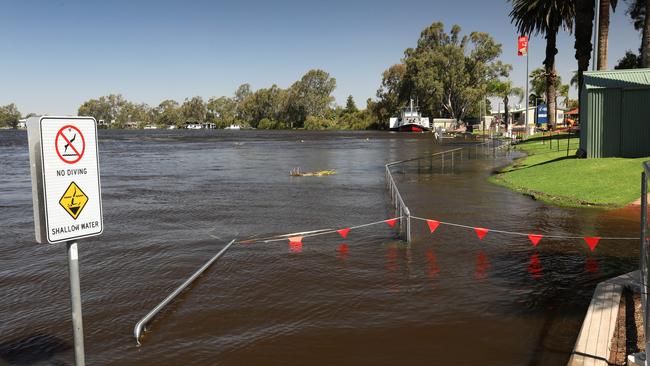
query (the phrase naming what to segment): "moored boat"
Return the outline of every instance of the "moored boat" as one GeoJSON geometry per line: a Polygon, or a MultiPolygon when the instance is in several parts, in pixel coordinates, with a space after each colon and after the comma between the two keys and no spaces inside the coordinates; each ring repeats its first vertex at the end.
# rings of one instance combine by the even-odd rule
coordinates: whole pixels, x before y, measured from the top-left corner
{"type": "Polygon", "coordinates": [[[391,131],[412,132],[416,132],[429,131],[431,127],[430,126],[429,117],[423,117],[419,111],[417,106],[414,106],[413,99],[410,100],[409,106],[402,111],[399,117],[391,117],[389,123],[389,128],[391,131]]]}

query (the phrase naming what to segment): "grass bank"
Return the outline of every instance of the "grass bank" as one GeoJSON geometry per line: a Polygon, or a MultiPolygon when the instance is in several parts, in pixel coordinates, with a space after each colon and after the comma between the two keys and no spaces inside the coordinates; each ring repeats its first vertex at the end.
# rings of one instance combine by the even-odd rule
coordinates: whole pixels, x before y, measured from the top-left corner
{"type": "Polygon", "coordinates": [[[536,199],[562,206],[585,206],[620,207],[635,201],[640,197],[640,174],[642,170],[642,162],[650,158],[622,158],[578,159],[573,156],[579,145],[579,138],[573,134],[569,140],[566,135],[560,135],[549,141],[547,136],[536,135],[517,145],[515,149],[525,152],[527,156],[517,160],[509,166],[498,172],[490,178],[492,182],[531,196],[536,199]]]}

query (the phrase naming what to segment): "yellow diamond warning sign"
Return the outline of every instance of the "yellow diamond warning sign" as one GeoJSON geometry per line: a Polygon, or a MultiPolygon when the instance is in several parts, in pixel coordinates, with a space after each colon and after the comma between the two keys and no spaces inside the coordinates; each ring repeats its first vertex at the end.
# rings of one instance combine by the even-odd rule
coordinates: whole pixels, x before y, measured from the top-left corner
{"type": "Polygon", "coordinates": [[[60,204],[72,218],[76,220],[79,215],[88,201],[88,198],[82,190],[73,182],[68,186],[68,187],[63,195],[59,201],[60,204]]]}

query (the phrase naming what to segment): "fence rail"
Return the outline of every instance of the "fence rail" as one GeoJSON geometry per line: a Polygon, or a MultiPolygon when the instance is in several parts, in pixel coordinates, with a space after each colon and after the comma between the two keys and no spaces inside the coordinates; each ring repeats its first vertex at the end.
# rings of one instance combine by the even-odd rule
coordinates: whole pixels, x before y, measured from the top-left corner
{"type": "Polygon", "coordinates": [[[429,171],[433,171],[434,160],[439,158],[440,162],[441,172],[444,173],[446,164],[450,164],[453,173],[455,161],[459,159],[461,161],[470,159],[473,152],[475,157],[492,155],[496,157],[498,151],[510,147],[512,140],[502,140],[490,139],[490,140],[468,146],[456,148],[418,157],[391,162],[385,165],[385,171],[387,186],[390,196],[391,202],[394,206],[396,216],[401,218],[398,229],[400,234],[405,233],[406,241],[411,242],[411,212],[400,192],[392,172],[391,168],[400,165],[417,162],[418,166],[418,173],[420,173],[422,168],[422,162],[428,163],[429,171]]]}
{"type": "Polygon", "coordinates": [[[157,314],[166,306],[171,302],[193,282],[208,268],[226,252],[235,242],[234,239],[227,244],[215,255],[207,262],[202,266],[191,276],[178,287],[160,303],[140,320],[134,327],[134,336],[138,345],[140,345],[140,340],[147,324],[152,321],[157,314]]]}

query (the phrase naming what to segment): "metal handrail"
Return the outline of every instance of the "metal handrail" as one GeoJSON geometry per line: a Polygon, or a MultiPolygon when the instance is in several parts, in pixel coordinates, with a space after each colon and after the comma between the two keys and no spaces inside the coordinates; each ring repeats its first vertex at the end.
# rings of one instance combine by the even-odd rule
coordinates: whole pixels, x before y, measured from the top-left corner
{"type": "Polygon", "coordinates": [[[428,159],[429,158],[454,152],[462,150],[465,148],[455,148],[457,149],[453,149],[440,152],[420,157],[397,161],[386,164],[386,167],[389,167],[395,165],[412,161],[428,159]]]}
{"type": "Polygon", "coordinates": [[[235,239],[233,239],[214,256],[194,273],[192,276],[185,281],[152,310],[144,316],[141,320],[137,322],[134,328],[134,336],[138,345],[141,345],[140,340],[143,331],[148,323],[166,306],[177,296],[194,281],[208,268],[218,259],[235,243],[235,239]]]}
{"type": "MultiPolygon", "coordinates": [[[[407,242],[411,242],[411,233],[410,229],[411,225],[411,216],[409,208],[405,203],[398,188],[390,169],[390,167],[400,164],[427,159],[432,159],[438,155],[442,158],[443,169],[444,167],[444,156],[451,153],[452,169],[453,167],[454,157],[454,153],[460,151],[461,161],[463,157],[462,150],[469,148],[479,149],[477,148],[487,146],[496,142],[492,139],[491,140],[465,147],[457,148],[431,154],[424,156],[391,162],[385,165],[387,183],[391,198],[395,204],[395,208],[399,217],[406,217],[405,227],[407,242]]],[[[511,141],[508,142],[499,146],[499,148],[509,146],[511,141]]],[[[402,226],[402,221],[400,221],[400,231],[402,226]]]]}

